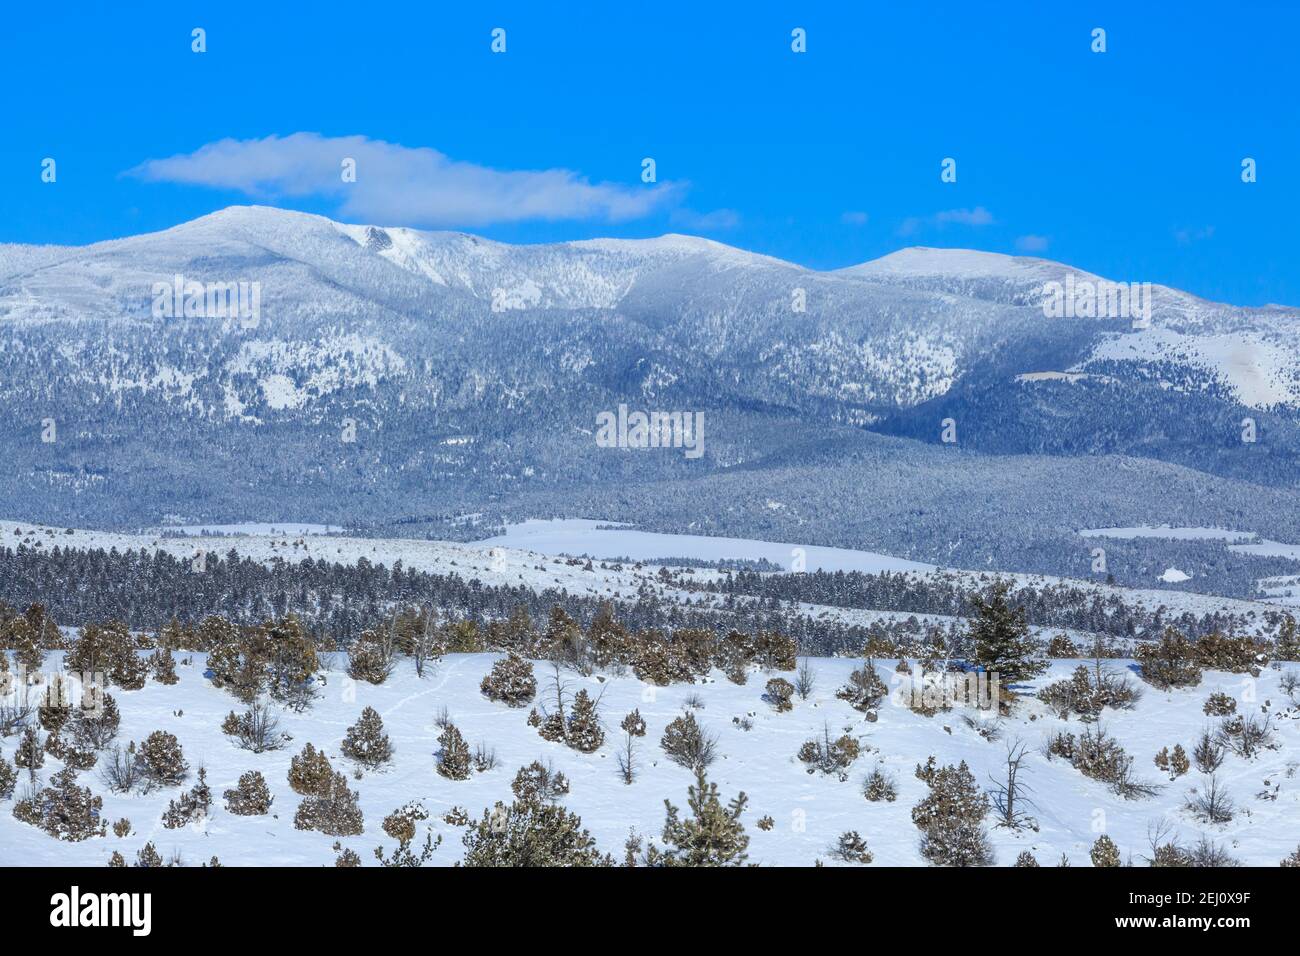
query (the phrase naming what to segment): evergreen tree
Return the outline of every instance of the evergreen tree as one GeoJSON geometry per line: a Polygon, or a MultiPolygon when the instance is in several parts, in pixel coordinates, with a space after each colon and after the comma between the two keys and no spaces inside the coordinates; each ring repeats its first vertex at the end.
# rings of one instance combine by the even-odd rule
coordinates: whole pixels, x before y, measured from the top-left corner
{"type": "Polygon", "coordinates": [[[698,771],[695,785],[688,787],[688,805],[691,817],[681,818],[677,807],[665,799],[666,815],[662,836],[665,849],[652,861],[665,866],[740,866],[746,864],[749,839],[740,820],[749,799],[743,792],[725,807],[721,803],[716,785],[706,780],[703,771],[698,771]]]}
{"type": "Polygon", "coordinates": [[[596,702],[592,700],[587,691],[583,689],[578,692],[574,699],[568,722],[567,742],[570,747],[584,753],[591,753],[600,748],[604,741],[604,734],[599,718],[596,702]]]}
{"type": "Polygon", "coordinates": [[[969,636],[974,650],[973,661],[988,673],[997,675],[1000,685],[1005,688],[1040,674],[1047,667],[1047,661],[1038,656],[1038,647],[1030,635],[1024,607],[1011,607],[1006,599],[1011,585],[1007,582],[999,582],[990,589],[987,597],[976,595],[971,597],[976,613],[969,623],[969,636]]]}
{"type": "Polygon", "coordinates": [[[1118,848],[1111,838],[1102,833],[1095,841],[1090,851],[1090,857],[1094,867],[1116,867],[1121,866],[1120,853],[1118,848]]]}
{"type": "Polygon", "coordinates": [[[385,733],[381,717],[372,707],[365,707],[357,723],[349,728],[340,748],[343,754],[370,769],[374,769],[388,762],[392,756],[393,750],[390,740],[385,733]]]}
{"type": "Polygon", "coordinates": [[[451,780],[466,780],[470,775],[470,751],[462,735],[453,724],[448,724],[438,739],[440,746],[437,756],[437,769],[439,774],[451,780]]]}
{"type": "Polygon", "coordinates": [[[926,859],[937,865],[959,867],[992,865],[993,852],[982,824],[990,805],[988,796],[979,790],[964,760],[957,766],[936,767],[934,757],[930,757],[926,765],[917,767],[916,776],[929,785],[930,793],[912,809],[912,821],[922,832],[921,852],[926,859]]]}
{"type": "Polygon", "coordinates": [[[486,810],[481,820],[464,834],[465,855],[460,865],[471,867],[572,867],[613,866],[613,858],[601,853],[594,840],[582,826],[581,819],[558,803],[529,799],[518,799],[508,806],[499,802],[490,810],[486,810]]]}

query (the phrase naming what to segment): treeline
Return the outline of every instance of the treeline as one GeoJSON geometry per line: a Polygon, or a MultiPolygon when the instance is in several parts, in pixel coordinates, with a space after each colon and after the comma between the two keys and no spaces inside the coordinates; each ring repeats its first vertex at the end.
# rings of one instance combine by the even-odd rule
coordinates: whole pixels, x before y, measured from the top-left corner
{"type": "MultiPolygon", "coordinates": [[[[798,574],[767,575],[742,570],[706,584],[692,584],[686,576],[678,584],[720,594],[761,598],[770,602],[803,602],[844,608],[886,610],[905,613],[967,617],[974,613],[974,598],[979,592],[957,578],[938,574],[922,576],[886,571],[880,573],[816,571],[798,574]]],[[[1057,627],[1133,639],[1158,639],[1169,626],[1194,639],[1213,633],[1230,633],[1263,625],[1267,632],[1274,632],[1288,617],[1283,611],[1264,611],[1262,623],[1242,615],[1219,611],[1201,615],[1188,612],[1174,613],[1163,607],[1149,610],[1126,602],[1119,592],[1062,583],[1040,587],[1017,585],[1011,591],[1014,602],[1024,610],[1030,626],[1057,627]]]]}
{"type": "MultiPolygon", "coordinates": [[[[239,625],[254,625],[293,613],[314,638],[346,648],[365,631],[400,608],[419,607],[484,626],[521,611],[536,619],[546,620],[556,606],[584,626],[596,619],[604,600],[553,588],[537,591],[522,585],[488,585],[476,579],[414,570],[397,562],[390,568],[361,558],[356,564],[333,563],[320,559],[291,562],[275,559],[266,564],[236,554],[207,554],[199,571],[193,562],[160,552],[57,548],[46,550],[0,548],[0,600],[18,609],[39,603],[60,626],[78,627],[110,620],[121,621],[133,630],[155,632],[172,620],[192,626],[217,615],[239,625]]],[[[725,600],[715,608],[663,599],[647,584],[635,600],[618,602],[618,619],[631,630],[704,628],[721,631],[780,632],[795,641],[802,653],[824,656],[858,652],[868,637],[867,629],[811,619],[765,601],[725,600]]],[[[919,622],[905,622],[871,631],[919,635],[919,622]]]]}

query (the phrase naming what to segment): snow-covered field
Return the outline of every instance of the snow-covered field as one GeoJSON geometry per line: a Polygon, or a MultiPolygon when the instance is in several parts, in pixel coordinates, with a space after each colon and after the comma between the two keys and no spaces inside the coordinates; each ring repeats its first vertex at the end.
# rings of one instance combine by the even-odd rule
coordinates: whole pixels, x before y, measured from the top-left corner
{"type": "MultiPolygon", "coordinates": [[[[816,689],[781,715],[761,699],[766,676],[756,670],[742,687],[717,675],[708,683],[655,688],[630,677],[564,674],[573,687],[598,695],[607,741],[589,756],[544,740],[526,723],[527,711],[485,700],[478,689],[495,656],[449,655],[421,681],[407,661],[382,687],[352,682],[339,670],[330,671],[322,695],[305,714],[284,714],[281,727],[295,738],[285,749],[258,755],[239,749],[218,727],[227,713],[244,707],[204,679],[204,655],[178,656],[178,685],[149,684],[137,692],[112,691],[123,714],[119,741],[136,740],[159,728],[177,735],[193,771],[203,765],[215,797],[213,813],[202,826],[167,831],[160,818],[179,788],[130,797],[109,793],[94,769],[80,777],[103,797],[106,819],[129,818],[133,833],[66,845],[11,817],[12,799],[0,804],[0,865],[104,864],[115,849],[129,860],[149,840],[165,858],[177,851],[192,866],[216,856],[225,864],[328,865],[334,861],[333,837],[292,828],[299,797],[286,784],[289,761],[308,741],[325,750],[336,769],[354,770],[338,749],[346,729],[367,705],[379,711],[396,751],[390,768],[349,779],[365,815],[365,834],[341,840],[371,866],[374,846],[394,847],[380,827],[384,816],[411,799],[423,802],[444,841],[431,864],[450,865],[462,856],[461,829],[440,819],[454,805],[478,817],[497,800],[508,801],[515,771],[534,760],[553,763],[572,783],[565,805],[578,814],[602,848],[618,856],[630,829],[654,837],[663,826],[665,797],[684,807],[691,773],[666,759],[658,739],[694,693],[704,702],[696,717],[720,740],[720,756],[709,772],[726,800],[743,790],[751,800],[742,820],[750,837],[750,861],[772,865],[833,864],[826,849],[847,829],[864,836],[879,865],[922,865],[910,810],[927,792],[912,771],[933,754],[941,764],[965,760],[985,790],[1000,776],[1008,741],[1023,740],[1032,748],[1021,777],[1030,788],[1038,831],[990,828],[999,866],[1011,864],[1023,849],[1050,866],[1063,854],[1075,865],[1089,865],[1088,849],[1102,831],[1114,840],[1124,856],[1141,865],[1150,824],[1165,817],[1185,843],[1205,835],[1245,863],[1274,866],[1300,842],[1300,720],[1278,720],[1277,747],[1252,761],[1229,755],[1219,775],[1237,805],[1236,819],[1221,827],[1201,824],[1181,808],[1187,793],[1202,781],[1195,770],[1171,783],[1151,762],[1158,749],[1180,743],[1190,752],[1201,729],[1211,723],[1201,706],[1213,690],[1231,695],[1242,712],[1283,709],[1277,671],[1267,670],[1259,679],[1209,672],[1200,687],[1163,693],[1143,684],[1144,696],[1132,712],[1106,712],[1102,723],[1134,757],[1138,778],[1165,784],[1153,799],[1126,800],[1057,759],[1048,761],[1037,748],[1057,728],[1080,734],[1083,724],[1057,720],[1037,700],[1025,700],[1011,718],[999,721],[1001,740],[985,740],[954,711],[927,718],[887,701],[874,724],[833,696],[856,662],[815,658],[816,689]],[[480,742],[496,752],[498,767],[460,782],[446,780],[435,771],[436,715],[445,706],[472,748],[480,742]],[[865,745],[846,782],[810,773],[794,757],[802,742],[821,733],[825,723],[836,737],[847,730],[865,745]],[[262,772],[275,798],[271,816],[241,817],[226,812],[220,794],[251,768],[262,772]],[[641,770],[634,784],[624,785],[617,771],[618,722],[637,707],[649,726],[639,748],[641,770]],[[893,802],[868,803],[860,791],[864,776],[878,765],[896,780],[899,798],[893,802]],[[765,833],[755,823],[769,814],[775,826],[765,833]],[[748,715],[754,724],[748,732],[732,722],[748,715]]],[[[1078,662],[1059,661],[1035,685],[1068,674],[1078,662]]],[[[885,683],[895,686],[893,661],[877,662],[885,683]]],[[[48,757],[41,775],[47,780],[60,764],[48,757]]],[[[13,737],[0,741],[6,758],[13,759],[13,737]]],[[[538,666],[539,690],[546,689],[546,667],[538,666]]]]}
{"type": "Polygon", "coordinates": [[[586,555],[600,559],[626,558],[635,561],[653,561],[671,558],[686,558],[707,561],[745,560],[766,560],[786,570],[858,571],[868,573],[933,570],[935,566],[867,551],[726,537],[648,532],[586,519],[534,519],[506,526],[506,534],[483,540],[482,545],[514,548],[554,555],[586,555]]]}
{"type": "MultiPolygon", "coordinates": [[[[671,558],[771,560],[788,568],[792,549],[802,550],[808,570],[858,570],[868,573],[889,570],[921,576],[943,574],[965,587],[979,590],[998,578],[1037,588],[1066,584],[1095,591],[1100,599],[1116,593],[1131,607],[1199,615],[1220,611],[1261,622],[1270,604],[1170,590],[1111,587],[1095,582],[1048,575],[937,568],[872,552],[739,539],[643,532],[585,519],[530,521],[508,527],[504,536],[468,544],[420,539],[347,537],[333,534],[266,534],[261,529],[211,538],[200,538],[60,528],[0,518],[0,544],[10,547],[160,551],[187,560],[200,552],[235,553],[261,562],[317,559],[351,565],[362,559],[390,567],[399,560],[405,568],[478,580],[488,585],[522,585],[534,590],[563,589],[576,595],[632,602],[646,585],[664,598],[699,600],[699,594],[668,586],[658,580],[659,563],[600,567],[601,555],[629,558],[637,562],[671,558]],[[595,554],[592,571],[564,555],[595,554]]],[[[800,609],[809,615],[858,625],[913,616],[875,609],[852,609],[804,604],[800,609]]],[[[687,568],[694,581],[705,582],[719,574],[709,569],[687,568]]],[[[1290,587],[1276,584],[1270,602],[1287,603],[1290,587]]],[[[934,615],[927,617],[937,623],[949,619],[934,615]]]]}

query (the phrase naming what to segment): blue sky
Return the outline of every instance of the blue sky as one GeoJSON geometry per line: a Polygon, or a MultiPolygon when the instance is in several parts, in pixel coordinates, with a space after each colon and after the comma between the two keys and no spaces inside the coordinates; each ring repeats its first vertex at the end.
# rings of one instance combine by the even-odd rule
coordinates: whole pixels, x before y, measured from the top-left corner
{"type": "Polygon", "coordinates": [[[227,3],[86,3],[59,10],[32,4],[7,4],[0,41],[5,97],[0,145],[0,241],[81,243],[157,229],[239,202],[265,202],[359,222],[461,228],[510,242],[695,232],[817,268],[845,267],[913,244],[1033,252],[1122,280],[1164,282],[1224,302],[1300,304],[1299,193],[1293,169],[1300,163],[1300,14],[1292,3],[927,3],[559,4],[275,4],[227,3]],[[359,154],[356,188],[341,186],[338,156],[359,154]],[[1258,183],[1242,184],[1239,164],[1248,155],[1258,162],[1258,183]],[[1107,30],[1107,53],[1090,52],[1092,28],[1107,30]],[[644,157],[656,159],[658,184],[640,182],[644,157]],[[939,181],[944,157],[957,159],[957,183],[939,181]],[[190,52],[193,27],[207,30],[207,53],[190,52]],[[506,29],[506,54],[488,49],[494,27],[506,29]],[[807,53],[790,51],[794,27],[807,30],[807,53]],[[40,182],[44,157],[57,160],[57,182],[40,182]]]}

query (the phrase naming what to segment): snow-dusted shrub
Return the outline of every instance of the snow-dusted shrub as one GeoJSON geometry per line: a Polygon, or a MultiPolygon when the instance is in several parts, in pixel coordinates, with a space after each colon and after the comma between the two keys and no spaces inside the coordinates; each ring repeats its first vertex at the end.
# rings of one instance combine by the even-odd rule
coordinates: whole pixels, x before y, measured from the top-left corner
{"type": "Polygon", "coordinates": [[[1024,849],[1018,856],[1014,864],[1016,868],[1037,868],[1041,865],[1030,851],[1024,849]]]}
{"type": "Polygon", "coordinates": [[[501,702],[513,707],[523,707],[532,701],[536,695],[537,685],[532,663],[514,652],[510,652],[507,656],[495,662],[489,675],[485,676],[480,686],[483,694],[491,700],[501,702]]]}
{"type": "Polygon", "coordinates": [[[170,649],[165,647],[154,652],[148,659],[147,664],[154,680],[162,685],[175,685],[179,679],[175,671],[175,660],[170,649]]]}
{"type": "Polygon", "coordinates": [[[841,782],[848,779],[848,768],[857,759],[862,750],[857,740],[846,733],[832,740],[828,723],[824,728],[822,739],[814,738],[806,741],[800,748],[797,755],[799,760],[807,765],[809,773],[820,772],[824,774],[836,776],[841,782]]]}
{"type": "Polygon", "coordinates": [[[150,841],[145,844],[137,853],[136,861],[133,865],[138,868],[162,868],[164,863],[154,844],[150,841]]]}
{"type": "Polygon", "coordinates": [[[1202,669],[1227,671],[1235,673],[1251,673],[1257,677],[1265,647],[1248,637],[1229,637],[1216,632],[1212,632],[1201,637],[1195,644],[1195,656],[1202,669]]]}
{"type": "Polygon", "coordinates": [[[287,780],[295,792],[305,796],[322,796],[328,794],[334,777],[334,772],[325,754],[308,742],[300,753],[292,758],[287,780]]]}
{"type": "Polygon", "coordinates": [[[793,707],[792,699],[795,693],[795,686],[783,678],[773,678],[767,681],[765,698],[775,709],[779,713],[791,711],[793,707]]]}
{"type": "Polygon", "coordinates": [[[1227,716],[1235,713],[1237,709],[1236,700],[1223,692],[1215,692],[1208,697],[1203,707],[1203,712],[1210,716],[1227,716]]]}
{"type": "Polygon", "coordinates": [[[256,753],[260,753],[281,749],[290,738],[279,730],[279,716],[270,706],[256,701],[243,715],[231,711],[222,723],[222,733],[232,737],[240,748],[256,753]]]}
{"type": "Polygon", "coordinates": [[[1252,759],[1258,755],[1261,750],[1276,748],[1277,744],[1273,731],[1271,717],[1260,717],[1256,715],[1234,715],[1221,722],[1215,738],[1218,743],[1233,753],[1246,759],[1252,759]]]}
{"type": "Polygon", "coordinates": [[[45,748],[34,727],[29,725],[25,729],[17,744],[14,756],[14,763],[17,768],[31,772],[38,770],[44,766],[45,758],[45,748]]]}
{"type": "Polygon", "coordinates": [[[1086,721],[1095,720],[1107,706],[1117,709],[1131,709],[1139,698],[1138,690],[1121,675],[1105,670],[1080,665],[1074,671],[1071,677],[1053,682],[1039,691],[1038,697],[1064,719],[1076,714],[1086,721]]]}
{"type": "Polygon", "coordinates": [[[50,785],[15,803],[13,814],[20,821],[36,826],[57,839],[74,842],[105,835],[107,826],[101,817],[103,801],[88,788],[77,786],[75,770],[67,768],[53,775],[50,785]]]}
{"type": "Polygon", "coordinates": [[[912,821],[922,831],[921,854],[934,865],[961,867],[992,865],[995,856],[982,823],[990,807],[989,797],[980,791],[964,760],[957,766],[936,767],[935,759],[932,755],[925,765],[916,767],[916,776],[928,785],[930,793],[912,809],[912,821]]]}
{"type": "Polygon", "coordinates": [[[12,795],[16,786],[17,774],[14,767],[10,764],[2,757],[0,757],[0,800],[6,799],[12,795]]]}
{"type": "Polygon", "coordinates": [[[512,790],[518,801],[556,802],[569,793],[570,785],[563,773],[555,770],[550,764],[544,765],[539,761],[535,761],[529,765],[519,770],[512,784],[512,790]]]}
{"type": "Polygon", "coordinates": [[[717,757],[717,738],[703,730],[693,713],[687,713],[669,722],[659,744],[669,758],[680,765],[697,773],[702,773],[717,757]]]}
{"type": "Polygon", "coordinates": [[[75,739],[69,740],[59,733],[50,733],[45,742],[45,748],[47,753],[62,761],[65,766],[78,770],[87,770],[93,767],[98,759],[98,754],[94,749],[82,745],[75,739]]]}
{"type": "Polygon", "coordinates": [[[863,785],[863,792],[866,799],[871,802],[893,802],[897,797],[897,790],[895,781],[877,766],[866,778],[863,785]]]}
{"type": "Polygon", "coordinates": [[[169,805],[163,816],[163,826],[168,829],[177,829],[206,818],[211,808],[212,796],[206,781],[206,771],[201,767],[197,774],[197,782],[188,792],[183,794],[177,799],[169,801],[169,805]]]}
{"type": "Polygon", "coordinates": [[[1120,744],[1100,726],[1083,731],[1076,743],[1071,761],[1072,765],[1086,776],[1111,785],[1116,793],[1129,799],[1150,796],[1159,788],[1137,781],[1132,774],[1132,759],[1124,750],[1120,744]]]}
{"type": "Polygon", "coordinates": [[[1161,689],[1169,689],[1194,686],[1201,682],[1202,669],[1195,646],[1181,634],[1172,628],[1168,628],[1158,642],[1143,642],[1136,648],[1135,657],[1141,667],[1141,675],[1143,679],[1161,689]]]}
{"type": "Polygon", "coordinates": [[[359,807],[357,794],[350,790],[346,779],[342,773],[334,773],[324,794],[304,798],[294,817],[294,828],[301,830],[313,830],[335,836],[359,835],[364,829],[362,812],[359,807]]]}
{"type": "Polygon", "coordinates": [[[348,652],[349,663],[348,673],[353,679],[377,685],[383,684],[392,673],[396,665],[395,655],[396,649],[394,636],[387,631],[371,629],[363,632],[354,642],[348,652]]]}
{"type": "Polygon", "coordinates": [[[176,786],[183,782],[188,773],[189,768],[184,758],[182,748],[178,740],[174,735],[164,731],[155,731],[145,738],[137,752],[137,758],[141,763],[146,786],[151,788],[176,786]]]}
{"type": "Polygon", "coordinates": [[[91,699],[74,712],[73,716],[65,731],[70,738],[91,749],[101,750],[108,746],[117,735],[120,723],[120,714],[116,702],[112,696],[100,690],[95,692],[91,699]]]}
{"type": "Polygon", "coordinates": [[[1190,771],[1190,762],[1185,751],[1179,743],[1174,748],[1172,754],[1167,747],[1161,749],[1154,757],[1154,762],[1157,767],[1170,775],[1171,781],[1190,771]]]}
{"type": "Polygon", "coordinates": [[[1094,867],[1119,867],[1121,863],[1120,853],[1118,848],[1111,838],[1102,833],[1096,840],[1090,850],[1090,857],[1094,867]]]}
{"type": "Polygon", "coordinates": [[[468,829],[462,837],[466,852],[461,865],[469,867],[568,867],[613,866],[613,858],[601,852],[578,816],[559,804],[533,801],[517,800],[508,806],[498,801],[491,810],[485,810],[482,819],[468,829]]]}
{"type": "Polygon", "coordinates": [[[372,707],[365,707],[356,724],[349,727],[340,749],[345,756],[370,769],[376,769],[391,760],[393,752],[392,744],[385,733],[381,717],[372,707]]]}
{"type": "Polygon", "coordinates": [[[856,669],[851,673],[848,683],[836,692],[836,697],[849,703],[854,709],[865,712],[875,710],[888,695],[888,689],[879,675],[872,660],[868,659],[861,668],[856,669]]]}
{"type": "Polygon", "coordinates": [[[873,861],[873,856],[866,843],[857,831],[846,831],[840,835],[836,843],[828,852],[831,857],[846,863],[868,864],[873,861]]]}
{"type": "Polygon", "coordinates": [[[223,794],[227,811],[236,815],[261,815],[269,812],[273,799],[264,777],[259,771],[251,770],[240,775],[236,788],[227,790],[223,794]]]}

